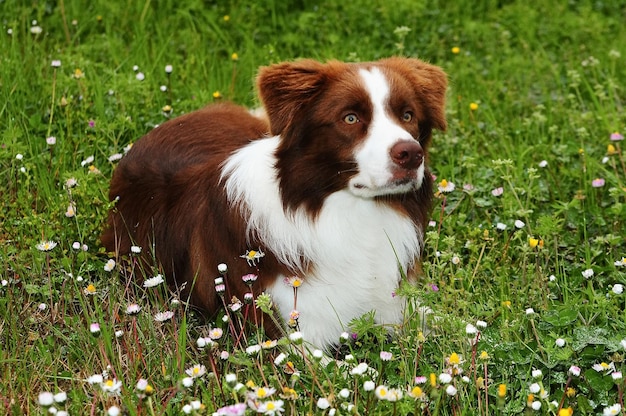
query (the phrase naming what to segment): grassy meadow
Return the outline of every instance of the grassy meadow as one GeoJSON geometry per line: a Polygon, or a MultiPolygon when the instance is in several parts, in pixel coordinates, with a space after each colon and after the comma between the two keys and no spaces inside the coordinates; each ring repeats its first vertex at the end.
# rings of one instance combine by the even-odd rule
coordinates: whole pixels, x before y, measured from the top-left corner
{"type": "Polygon", "coordinates": [[[622,1],[422,0],[150,1],[0,0],[0,414],[141,415],[179,414],[460,415],[623,415],[626,362],[626,146],[626,5],[622,1]],[[409,303],[406,323],[390,337],[366,315],[337,336],[339,361],[318,360],[316,350],[303,359],[307,334],[292,333],[279,340],[266,339],[262,332],[234,333],[233,324],[255,304],[231,305],[212,322],[193,312],[161,283],[145,289],[132,281],[100,246],[99,237],[109,206],[107,185],[118,160],[133,142],[160,123],[213,102],[228,100],[252,107],[258,105],[253,80],[259,66],[300,57],[363,62],[393,55],[418,57],[441,66],[449,74],[448,131],[434,134],[429,163],[439,185],[428,232],[422,277],[417,286],[402,288],[409,303]],[[418,304],[432,308],[429,331],[423,331],[414,311],[418,304]]]}

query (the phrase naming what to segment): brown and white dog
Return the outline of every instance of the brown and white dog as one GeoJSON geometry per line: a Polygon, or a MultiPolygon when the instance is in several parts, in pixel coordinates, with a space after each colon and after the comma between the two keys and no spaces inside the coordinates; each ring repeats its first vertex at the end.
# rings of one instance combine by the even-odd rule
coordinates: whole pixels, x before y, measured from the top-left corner
{"type": "Polygon", "coordinates": [[[145,263],[154,262],[173,286],[185,283],[191,304],[214,314],[222,304],[214,289],[218,263],[228,264],[227,283],[229,295],[242,299],[249,288],[240,277],[250,273],[259,274],[253,290],[268,292],[285,322],[295,308],[300,313],[299,326],[305,340],[322,347],[335,343],[349,321],[373,309],[377,323],[394,324],[402,323],[404,301],[394,295],[404,273],[413,279],[423,247],[423,232],[431,204],[432,178],[426,167],[426,152],[433,129],[446,129],[444,105],[447,80],[441,69],[416,59],[392,58],[366,63],[316,62],[309,59],[260,68],[258,88],[266,117],[257,117],[241,107],[230,104],[213,105],[166,122],[137,141],[113,173],[110,191],[111,200],[118,199],[102,238],[105,248],[121,256],[130,253],[131,245],[142,246],[145,263]],[[255,265],[240,256],[250,250],[261,251],[266,255],[255,265]],[[294,274],[303,280],[294,302],[294,289],[283,281],[294,274]]]}

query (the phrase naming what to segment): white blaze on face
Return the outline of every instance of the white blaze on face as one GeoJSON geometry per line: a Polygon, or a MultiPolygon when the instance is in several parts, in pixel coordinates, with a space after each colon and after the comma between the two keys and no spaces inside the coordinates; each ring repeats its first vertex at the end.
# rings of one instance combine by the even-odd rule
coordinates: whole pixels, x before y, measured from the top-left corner
{"type": "Polygon", "coordinates": [[[359,73],[371,101],[373,112],[367,135],[362,143],[355,151],[355,158],[358,168],[358,174],[351,178],[349,185],[350,191],[357,196],[370,198],[381,195],[403,193],[420,186],[424,173],[424,166],[423,162],[416,170],[416,178],[413,182],[396,183],[393,179],[393,172],[396,167],[390,156],[390,151],[393,145],[402,141],[414,141],[413,136],[390,117],[386,108],[390,91],[389,83],[383,73],[377,68],[372,68],[368,70],[362,68],[359,73]]]}

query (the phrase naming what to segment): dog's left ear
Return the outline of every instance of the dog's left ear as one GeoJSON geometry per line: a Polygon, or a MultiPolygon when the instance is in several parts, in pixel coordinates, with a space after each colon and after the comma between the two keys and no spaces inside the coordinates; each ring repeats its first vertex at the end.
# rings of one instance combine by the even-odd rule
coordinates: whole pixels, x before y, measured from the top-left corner
{"type": "Polygon", "coordinates": [[[386,65],[400,73],[410,81],[414,88],[417,96],[423,104],[432,127],[436,128],[440,130],[445,130],[447,126],[445,114],[445,101],[448,82],[445,72],[439,67],[429,64],[418,59],[410,58],[393,57],[380,61],[382,65],[386,65]]]}

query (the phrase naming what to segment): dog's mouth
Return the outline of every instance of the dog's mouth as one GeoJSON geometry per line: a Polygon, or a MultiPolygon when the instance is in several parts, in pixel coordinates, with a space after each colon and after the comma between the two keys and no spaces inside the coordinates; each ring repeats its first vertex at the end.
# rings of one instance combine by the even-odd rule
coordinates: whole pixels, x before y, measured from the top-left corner
{"type": "Polygon", "coordinates": [[[353,194],[357,196],[370,198],[387,195],[406,193],[411,191],[420,187],[421,181],[415,173],[411,175],[405,175],[401,177],[393,177],[385,183],[380,185],[368,184],[360,181],[356,181],[349,184],[349,188],[353,194]]]}

